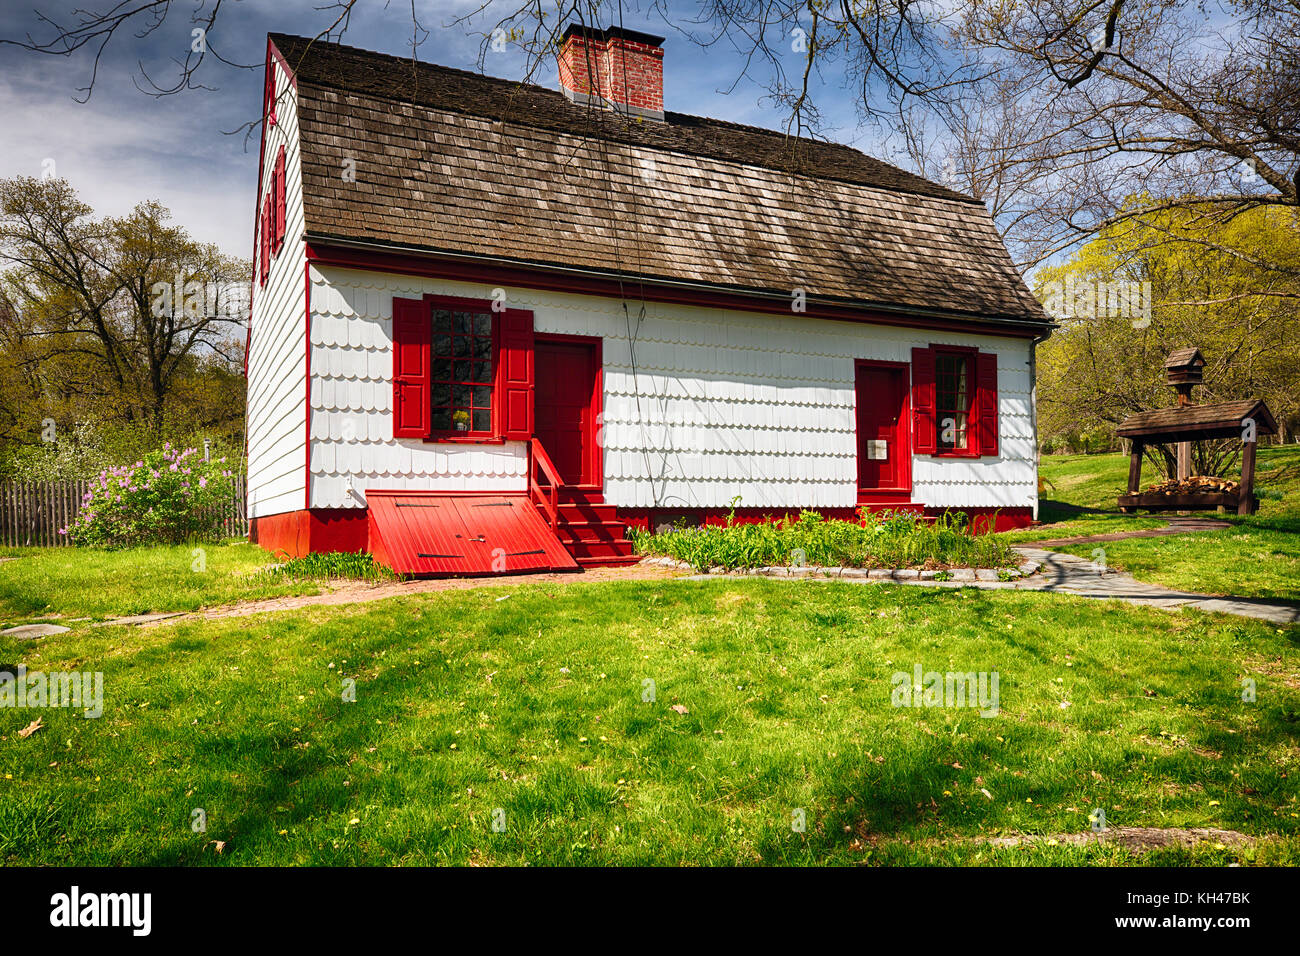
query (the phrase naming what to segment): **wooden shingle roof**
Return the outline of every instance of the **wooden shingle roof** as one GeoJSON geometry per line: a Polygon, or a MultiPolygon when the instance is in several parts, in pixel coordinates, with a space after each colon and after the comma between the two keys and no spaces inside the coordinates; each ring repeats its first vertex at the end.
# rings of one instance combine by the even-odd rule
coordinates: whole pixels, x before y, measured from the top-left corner
{"type": "Polygon", "coordinates": [[[1154,442],[1176,440],[1204,439],[1239,436],[1248,418],[1255,420],[1257,433],[1263,435],[1276,434],[1276,421],[1263,401],[1256,399],[1246,399],[1217,404],[1163,408],[1135,414],[1125,419],[1117,429],[1118,436],[1154,442]]]}
{"type": "Polygon", "coordinates": [[[777,132],[669,112],[663,122],[630,119],[572,102],[557,91],[293,36],[270,35],[296,76],[306,233],[317,241],[346,240],[748,290],[826,297],[860,305],[1047,325],[1048,319],[1016,270],[983,204],[847,147],[786,137],[777,132]],[[355,182],[340,175],[348,161],[355,164],[355,182]]]}

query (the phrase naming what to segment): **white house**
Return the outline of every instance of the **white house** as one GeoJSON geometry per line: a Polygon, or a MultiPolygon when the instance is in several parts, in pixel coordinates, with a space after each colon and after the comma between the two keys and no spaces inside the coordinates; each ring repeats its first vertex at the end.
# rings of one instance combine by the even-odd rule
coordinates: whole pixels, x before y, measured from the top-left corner
{"type": "Polygon", "coordinates": [[[252,540],[276,551],[369,550],[398,570],[442,574],[496,573],[632,561],[624,530],[678,520],[760,519],[808,508],[847,517],[860,506],[996,515],[999,527],[1026,524],[1036,512],[1034,345],[1052,326],[1018,274],[981,203],[848,148],[662,110],[662,39],[630,31],[569,28],[560,54],[560,92],[297,37],[270,35],[248,370],[248,488],[252,540]]]}

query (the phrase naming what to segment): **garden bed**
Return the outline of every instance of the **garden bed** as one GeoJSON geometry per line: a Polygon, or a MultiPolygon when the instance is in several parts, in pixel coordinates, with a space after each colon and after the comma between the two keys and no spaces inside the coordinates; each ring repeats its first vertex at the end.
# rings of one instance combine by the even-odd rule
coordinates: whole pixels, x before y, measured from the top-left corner
{"type": "Polygon", "coordinates": [[[718,569],[724,571],[785,570],[807,568],[866,570],[909,570],[917,573],[947,572],[954,568],[997,570],[1014,568],[1020,562],[1008,543],[999,536],[973,533],[964,514],[944,514],[931,521],[909,512],[888,511],[872,512],[861,508],[858,521],[828,520],[816,512],[806,511],[793,518],[788,516],[768,522],[740,524],[732,516],[720,526],[684,527],[655,533],[631,531],[638,555],[671,558],[702,572],[718,569]]]}
{"type": "MultiPolygon", "coordinates": [[[[881,581],[950,581],[963,582],[986,581],[1009,581],[1032,575],[1041,567],[1036,561],[1026,561],[1017,567],[991,568],[866,568],[839,566],[771,566],[751,568],[731,569],[715,566],[707,569],[707,573],[714,574],[795,578],[820,578],[881,581]]],[[[696,570],[690,563],[670,557],[647,557],[640,562],[644,565],[690,570],[696,570]]]]}

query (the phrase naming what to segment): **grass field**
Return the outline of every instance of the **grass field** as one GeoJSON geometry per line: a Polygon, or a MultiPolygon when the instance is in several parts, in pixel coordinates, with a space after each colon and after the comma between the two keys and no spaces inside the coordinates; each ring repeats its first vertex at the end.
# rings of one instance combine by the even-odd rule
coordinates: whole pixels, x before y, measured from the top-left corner
{"type": "Polygon", "coordinates": [[[538,585],[440,593],[355,606],[148,628],[86,628],[34,644],[0,640],[0,667],[104,672],[104,713],[98,720],[45,709],[42,729],[22,739],[32,711],[0,710],[0,859],[9,864],[422,864],[1285,863],[1300,861],[1300,632],[1235,619],[1144,610],[1042,594],[747,580],[538,585]],[[1254,848],[1156,851],[1138,858],[1114,847],[990,849],[979,841],[995,834],[1082,832],[1097,807],[1111,826],[1221,827],[1262,838],[1254,848]],[[984,719],[973,709],[891,707],[892,674],[924,670],[999,673],[999,713],[984,719]],[[1257,680],[1258,702],[1242,702],[1242,679],[1257,680]],[[355,679],[355,703],[342,700],[343,679],[355,679]],[[195,810],[206,813],[206,832],[193,831],[195,810]]]}
{"type": "MultiPolygon", "coordinates": [[[[1177,589],[1204,593],[1300,600],[1300,446],[1260,448],[1257,479],[1261,494],[1261,507],[1255,516],[1220,515],[1214,512],[1196,513],[1232,522],[1233,528],[1165,538],[1135,538],[1103,544],[1108,565],[1131,572],[1136,578],[1177,589]]],[[[1043,525],[1003,535],[1012,541],[1026,542],[1159,527],[1165,522],[1146,513],[1129,517],[1116,512],[1116,498],[1127,482],[1127,457],[1120,455],[1043,456],[1040,471],[1047,484],[1046,498],[1039,504],[1043,525]]],[[[1060,550],[1091,557],[1095,543],[1060,550]]]]}
{"type": "Polygon", "coordinates": [[[319,593],[319,585],[313,581],[270,576],[259,573],[275,564],[273,556],[253,544],[239,541],[198,546],[164,546],[114,551],[71,547],[17,550],[11,554],[22,559],[0,563],[0,622],[54,616],[101,618],[157,612],[194,610],[200,607],[271,596],[319,593]]]}

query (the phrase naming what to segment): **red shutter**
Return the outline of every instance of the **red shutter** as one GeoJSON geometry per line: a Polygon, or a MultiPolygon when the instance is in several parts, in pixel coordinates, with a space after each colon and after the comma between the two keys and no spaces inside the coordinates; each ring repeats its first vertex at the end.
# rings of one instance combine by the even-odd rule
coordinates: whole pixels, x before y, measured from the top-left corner
{"type": "Polygon", "coordinates": [[[978,454],[982,456],[998,456],[999,432],[999,410],[997,388],[997,354],[981,352],[976,357],[975,430],[978,454]]]}
{"type": "Polygon", "coordinates": [[[270,201],[268,195],[263,203],[259,224],[261,267],[261,283],[265,285],[269,271],[269,242],[270,220],[270,201]]]}
{"type": "Polygon", "coordinates": [[[430,375],[431,315],[426,303],[418,299],[394,298],[392,331],[393,357],[393,432],[394,438],[422,438],[429,436],[431,421],[430,375]]]}
{"type": "Polygon", "coordinates": [[[496,406],[497,432],[507,440],[530,440],[534,432],[534,346],[533,315],[531,311],[507,309],[500,315],[498,392],[496,406]]]}
{"type": "Polygon", "coordinates": [[[912,348],[912,384],[911,401],[913,412],[914,426],[913,433],[915,454],[935,454],[937,450],[935,411],[935,364],[933,351],[929,348],[912,348]]]}
{"type": "Polygon", "coordinates": [[[286,227],[286,171],[285,148],[281,145],[277,157],[275,183],[276,227],[275,231],[276,251],[278,252],[283,243],[286,227]]]}

